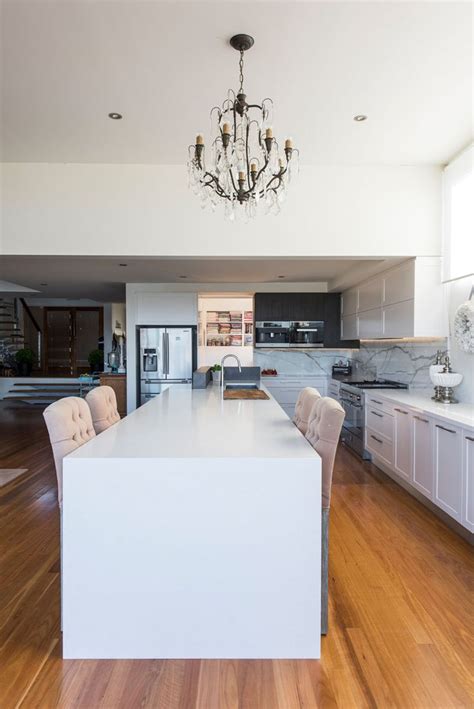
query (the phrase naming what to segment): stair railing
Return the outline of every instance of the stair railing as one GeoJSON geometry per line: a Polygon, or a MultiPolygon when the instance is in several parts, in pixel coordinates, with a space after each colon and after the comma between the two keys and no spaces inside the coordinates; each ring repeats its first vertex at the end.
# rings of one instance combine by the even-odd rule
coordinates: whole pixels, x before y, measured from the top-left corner
{"type": "Polygon", "coordinates": [[[41,369],[42,367],[42,331],[31,310],[23,297],[19,299],[23,307],[23,311],[27,314],[36,331],[37,335],[37,360],[38,368],[41,369]]]}

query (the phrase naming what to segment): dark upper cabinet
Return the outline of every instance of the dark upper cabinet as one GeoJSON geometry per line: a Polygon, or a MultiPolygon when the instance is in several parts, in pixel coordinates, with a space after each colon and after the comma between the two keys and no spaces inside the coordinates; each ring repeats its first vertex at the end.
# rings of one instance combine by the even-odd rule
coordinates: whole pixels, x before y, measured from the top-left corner
{"type": "Polygon", "coordinates": [[[255,322],[266,321],[312,321],[321,320],[325,322],[325,328],[324,347],[359,347],[358,341],[341,341],[340,336],[341,321],[340,312],[340,293],[255,293],[254,315],[255,322]]]}

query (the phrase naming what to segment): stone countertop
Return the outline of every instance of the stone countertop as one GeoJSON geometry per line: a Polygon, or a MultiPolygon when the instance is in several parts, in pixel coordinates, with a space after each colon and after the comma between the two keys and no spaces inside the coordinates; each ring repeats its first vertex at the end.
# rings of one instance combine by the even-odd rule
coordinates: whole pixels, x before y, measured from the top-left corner
{"type": "Polygon", "coordinates": [[[269,392],[269,399],[260,401],[238,400],[222,400],[220,388],[213,385],[203,389],[192,389],[190,385],[174,385],[70,454],[71,459],[105,459],[147,458],[152,460],[200,458],[213,459],[318,459],[316,452],[293,424],[269,392]]]}
{"type": "Polygon", "coordinates": [[[413,392],[401,390],[371,389],[365,391],[366,397],[374,394],[378,397],[403,405],[411,407],[442,419],[461,426],[465,428],[474,429],[474,405],[464,403],[452,404],[444,404],[436,402],[431,399],[432,390],[417,391],[413,392]]]}

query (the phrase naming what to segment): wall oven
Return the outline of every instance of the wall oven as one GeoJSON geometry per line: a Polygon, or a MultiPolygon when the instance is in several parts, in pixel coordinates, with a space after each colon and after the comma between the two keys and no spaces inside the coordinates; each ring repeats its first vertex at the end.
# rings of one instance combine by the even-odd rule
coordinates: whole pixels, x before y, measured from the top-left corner
{"type": "Polygon", "coordinates": [[[255,323],[255,347],[289,347],[290,339],[290,322],[279,322],[261,321],[255,323]]]}
{"type": "Polygon", "coordinates": [[[324,321],[299,321],[290,323],[290,347],[324,347],[324,321]]]}

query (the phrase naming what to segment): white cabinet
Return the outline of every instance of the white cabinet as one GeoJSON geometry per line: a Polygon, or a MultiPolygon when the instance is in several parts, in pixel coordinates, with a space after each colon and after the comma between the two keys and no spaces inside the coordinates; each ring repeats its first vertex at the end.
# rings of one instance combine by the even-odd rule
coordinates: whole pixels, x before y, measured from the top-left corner
{"type": "Polygon", "coordinates": [[[327,391],[327,395],[332,398],[333,398],[338,401],[340,400],[340,382],[336,380],[331,379],[328,384],[327,391]]]}
{"type": "Polygon", "coordinates": [[[342,296],[344,307],[341,326],[344,338],[349,339],[348,331],[352,338],[365,339],[415,337],[443,337],[448,335],[448,321],[443,287],[441,283],[441,262],[439,257],[419,257],[405,262],[344,292],[342,296]],[[356,335],[354,329],[358,317],[358,330],[356,335]]]}
{"type": "Polygon", "coordinates": [[[394,409],[394,467],[396,472],[403,478],[408,481],[411,479],[412,469],[411,450],[412,452],[412,432],[411,427],[410,412],[408,408],[395,406],[394,409]]]}
{"type": "Polygon", "coordinates": [[[399,338],[404,337],[406,332],[413,332],[414,326],[414,300],[409,300],[383,307],[382,309],[383,319],[383,338],[399,338]]]}
{"type": "Polygon", "coordinates": [[[327,376],[310,375],[299,377],[295,377],[280,375],[273,377],[262,377],[262,384],[269,389],[272,395],[289,417],[292,418],[294,414],[295,405],[299,394],[304,387],[312,387],[318,390],[321,396],[326,396],[327,390],[327,376]]]}
{"type": "Polygon", "coordinates": [[[433,420],[422,413],[412,413],[411,418],[412,442],[412,482],[414,487],[420,492],[428,498],[433,499],[433,420]]]}
{"type": "Polygon", "coordinates": [[[414,298],[415,277],[415,261],[411,260],[401,265],[390,270],[383,274],[383,305],[389,305],[414,298]]]}
{"type": "Polygon", "coordinates": [[[198,315],[197,294],[193,293],[156,293],[144,291],[136,293],[136,322],[140,325],[155,325],[159,326],[172,325],[196,325],[198,315]]]}
{"type": "Polygon", "coordinates": [[[383,313],[381,308],[377,308],[360,313],[358,317],[359,321],[359,337],[365,339],[371,339],[383,337],[383,313]]]}
{"type": "Polygon", "coordinates": [[[341,297],[341,314],[344,316],[354,314],[358,311],[359,307],[359,290],[356,288],[344,292],[341,297]]]}
{"type": "Polygon", "coordinates": [[[463,471],[462,466],[462,452],[463,445],[461,429],[448,423],[435,421],[434,426],[434,494],[433,501],[450,516],[459,521],[461,520],[463,471]]]}
{"type": "Polygon", "coordinates": [[[462,524],[472,532],[474,532],[474,433],[464,431],[463,434],[463,467],[464,473],[463,490],[464,492],[462,510],[462,524]]]}
{"type": "Polygon", "coordinates": [[[359,317],[355,314],[351,314],[343,317],[341,321],[341,339],[344,340],[359,339],[359,317]]]}
{"type": "Polygon", "coordinates": [[[358,291],[358,312],[364,311],[376,308],[381,306],[383,301],[383,279],[379,277],[368,281],[359,286],[358,291]]]}

